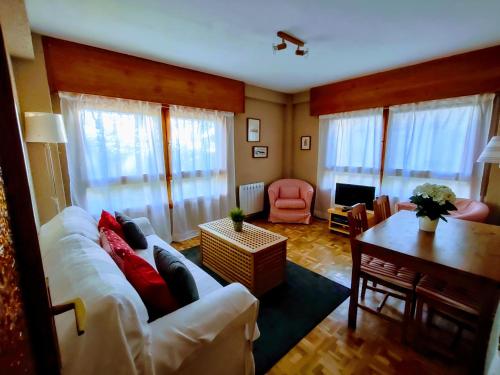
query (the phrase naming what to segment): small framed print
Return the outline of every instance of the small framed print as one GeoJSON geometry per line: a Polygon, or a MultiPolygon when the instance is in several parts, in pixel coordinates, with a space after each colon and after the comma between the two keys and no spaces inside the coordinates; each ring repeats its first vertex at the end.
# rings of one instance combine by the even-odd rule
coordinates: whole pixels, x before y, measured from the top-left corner
{"type": "Polygon", "coordinates": [[[260,142],[260,119],[251,118],[247,118],[247,142],[260,142]]]}
{"type": "Polygon", "coordinates": [[[268,156],[268,146],[253,146],[252,149],[252,157],[255,158],[267,158],[268,156]]]}
{"type": "Polygon", "coordinates": [[[301,142],[300,149],[303,150],[311,150],[311,136],[301,136],[301,142]]]}

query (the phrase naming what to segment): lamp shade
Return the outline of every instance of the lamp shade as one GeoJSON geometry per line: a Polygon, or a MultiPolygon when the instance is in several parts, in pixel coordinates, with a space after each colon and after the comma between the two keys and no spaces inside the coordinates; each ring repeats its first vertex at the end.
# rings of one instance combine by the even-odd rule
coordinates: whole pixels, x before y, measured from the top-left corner
{"type": "Polygon", "coordinates": [[[26,142],[51,143],[66,143],[67,141],[66,134],[63,122],[62,115],[49,113],[33,112],[25,112],[25,118],[26,142]]]}
{"type": "Polygon", "coordinates": [[[480,155],[477,161],[479,162],[500,164],[500,136],[494,136],[488,143],[485,148],[480,155]]]}

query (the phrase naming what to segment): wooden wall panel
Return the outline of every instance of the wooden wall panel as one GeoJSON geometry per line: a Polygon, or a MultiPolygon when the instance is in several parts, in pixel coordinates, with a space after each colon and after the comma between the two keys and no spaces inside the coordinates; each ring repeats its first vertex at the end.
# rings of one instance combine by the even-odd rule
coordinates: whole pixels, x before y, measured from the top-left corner
{"type": "Polygon", "coordinates": [[[317,87],[311,89],[310,111],[311,115],[319,115],[394,105],[490,92],[500,91],[500,45],[492,47],[452,56],[392,70],[360,77],[317,87]]]}
{"type": "Polygon", "coordinates": [[[51,92],[64,91],[99,95],[155,102],[165,104],[173,104],[241,113],[244,112],[244,82],[200,72],[89,46],[48,37],[43,37],[45,59],[51,92]]]}

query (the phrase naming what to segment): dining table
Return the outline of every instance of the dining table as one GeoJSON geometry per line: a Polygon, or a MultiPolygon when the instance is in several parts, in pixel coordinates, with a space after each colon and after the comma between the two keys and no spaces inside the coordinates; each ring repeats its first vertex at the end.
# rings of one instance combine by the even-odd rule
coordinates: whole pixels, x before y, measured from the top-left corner
{"type": "Polygon", "coordinates": [[[359,291],[361,254],[366,254],[411,269],[420,274],[426,274],[446,281],[459,287],[465,287],[475,292],[479,299],[479,318],[472,351],[469,373],[482,374],[487,370],[487,359],[488,347],[490,342],[490,353],[495,353],[498,348],[498,337],[490,337],[499,300],[500,282],[500,226],[457,219],[447,216],[447,222],[441,220],[435,232],[427,232],[420,230],[415,211],[400,211],[352,239],[352,258],[353,262],[348,324],[351,329],[356,329],[359,291]]]}

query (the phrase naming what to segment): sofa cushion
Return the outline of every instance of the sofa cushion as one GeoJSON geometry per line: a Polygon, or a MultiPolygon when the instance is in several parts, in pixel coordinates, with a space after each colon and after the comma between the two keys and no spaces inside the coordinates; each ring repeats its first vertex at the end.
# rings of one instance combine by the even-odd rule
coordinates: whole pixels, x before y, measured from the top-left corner
{"type": "Polygon", "coordinates": [[[134,254],[133,249],[119,236],[115,232],[111,230],[106,228],[102,228],[100,235],[101,246],[111,257],[123,272],[123,259],[125,255],[130,254],[134,254]]]}
{"type": "Polygon", "coordinates": [[[153,267],[146,261],[140,257],[134,254],[126,254],[123,259],[123,270],[126,277],[139,294],[148,311],[149,318],[149,322],[153,321],[179,308],[178,304],[165,281],[153,267]]]}
{"type": "Polygon", "coordinates": [[[299,187],[295,186],[281,186],[279,190],[279,198],[286,199],[295,199],[300,198],[300,192],[299,187]]]}
{"type": "Polygon", "coordinates": [[[307,206],[306,205],[305,201],[301,199],[281,199],[281,198],[276,200],[275,205],[277,208],[284,209],[303,209],[307,206]]]}
{"type": "Polygon", "coordinates": [[[168,284],[174,296],[181,307],[189,304],[199,299],[199,295],[194,278],[188,268],[180,259],[160,247],[156,246],[154,248],[154,256],[157,269],[159,273],[168,284]]]}
{"type": "Polygon", "coordinates": [[[40,246],[42,255],[49,251],[61,238],[74,234],[78,234],[87,238],[96,243],[99,243],[99,233],[97,227],[97,223],[95,219],[83,209],[77,206],[71,206],[66,208],[48,222],[41,226],[39,236],[40,246]]]}
{"type": "Polygon", "coordinates": [[[129,217],[119,212],[115,212],[115,216],[117,221],[121,226],[125,237],[125,239],[130,246],[135,249],[147,249],[147,241],[142,231],[138,225],[129,217]]]}
{"type": "Polygon", "coordinates": [[[121,226],[112,214],[104,210],[102,210],[101,216],[98,225],[98,229],[101,230],[102,228],[106,228],[112,230],[122,238],[125,238],[123,231],[121,226]]]}

